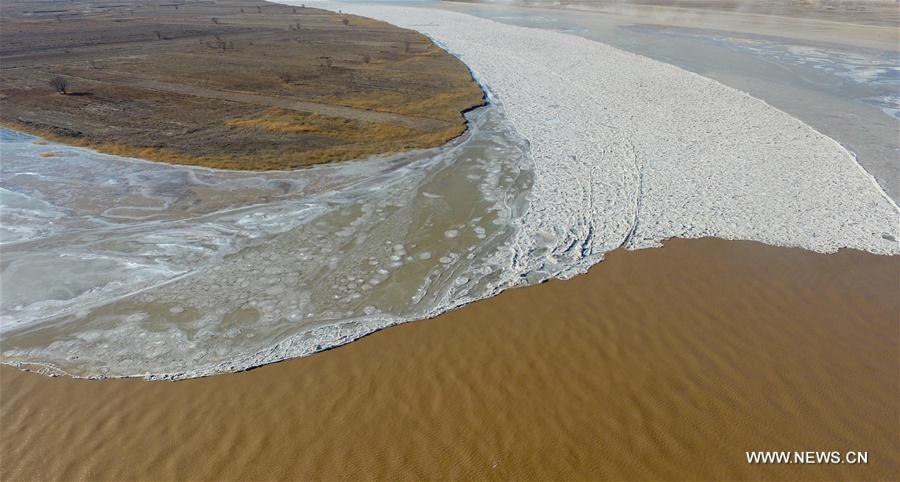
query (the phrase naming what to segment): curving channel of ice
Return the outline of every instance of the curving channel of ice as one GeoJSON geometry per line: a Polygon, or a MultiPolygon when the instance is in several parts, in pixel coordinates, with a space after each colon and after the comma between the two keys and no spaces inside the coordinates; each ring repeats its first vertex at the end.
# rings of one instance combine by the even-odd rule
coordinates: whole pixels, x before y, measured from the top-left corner
{"type": "Polygon", "coordinates": [[[441,149],[289,173],[234,173],[162,165],[95,154],[5,133],[2,170],[2,361],[77,376],[145,376],[149,378],[183,378],[238,370],[343,344],[384,326],[435,315],[515,285],[581,273],[611,249],[654,247],[669,237],[745,239],[828,252],[847,247],[883,254],[900,254],[900,211],[844,148],[806,125],[759,100],[698,75],[592,41],[555,32],[511,26],[458,13],[422,8],[341,4],[328,7],[380,19],[424,33],[461,58],[494,96],[495,106],[470,114],[471,129],[464,137],[441,149]],[[57,151],[64,157],[40,157],[57,151]]]}

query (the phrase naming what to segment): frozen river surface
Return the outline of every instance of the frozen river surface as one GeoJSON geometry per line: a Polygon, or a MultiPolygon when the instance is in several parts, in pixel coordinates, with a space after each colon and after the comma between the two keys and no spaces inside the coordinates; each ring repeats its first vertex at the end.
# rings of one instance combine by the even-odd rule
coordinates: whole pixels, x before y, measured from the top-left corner
{"type": "Polygon", "coordinates": [[[508,248],[515,222],[526,208],[532,173],[526,145],[503,120],[498,106],[472,112],[468,134],[439,149],[291,172],[254,173],[219,171],[152,163],[97,154],[87,150],[40,142],[34,137],[3,131],[2,200],[3,357],[79,375],[184,377],[240,369],[333,346],[398,321],[423,318],[469,300],[487,297],[505,281],[513,252],[508,248]]]}

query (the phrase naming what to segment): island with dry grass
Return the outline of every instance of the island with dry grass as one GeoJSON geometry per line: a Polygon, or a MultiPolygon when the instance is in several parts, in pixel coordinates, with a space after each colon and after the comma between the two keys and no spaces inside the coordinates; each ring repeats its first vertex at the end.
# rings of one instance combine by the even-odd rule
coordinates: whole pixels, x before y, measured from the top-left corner
{"type": "Polygon", "coordinates": [[[302,6],[292,7],[255,0],[68,1],[9,0],[0,8],[0,76],[0,125],[104,152],[159,161],[233,169],[287,169],[440,145],[465,131],[464,111],[483,103],[483,93],[464,64],[420,34],[366,18],[302,6]]]}

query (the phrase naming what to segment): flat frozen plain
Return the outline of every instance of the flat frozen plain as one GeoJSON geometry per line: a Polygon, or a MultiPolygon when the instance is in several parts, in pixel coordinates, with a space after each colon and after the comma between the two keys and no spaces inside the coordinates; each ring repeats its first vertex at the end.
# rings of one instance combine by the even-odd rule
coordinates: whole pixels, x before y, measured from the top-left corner
{"type": "Polygon", "coordinates": [[[900,254],[900,210],[846,149],[804,123],[747,94],[679,68],[572,35],[508,25],[455,12],[415,7],[319,3],[327,8],[382,20],[426,34],[466,63],[503,106],[511,123],[529,142],[536,167],[531,210],[525,215],[519,242],[519,271],[564,277],[584,270],[609,251],[622,246],[631,249],[657,246],[670,237],[741,239],[826,252],[849,247],[879,254],[900,254]],[[538,249],[550,239],[554,249],[538,249]]]}

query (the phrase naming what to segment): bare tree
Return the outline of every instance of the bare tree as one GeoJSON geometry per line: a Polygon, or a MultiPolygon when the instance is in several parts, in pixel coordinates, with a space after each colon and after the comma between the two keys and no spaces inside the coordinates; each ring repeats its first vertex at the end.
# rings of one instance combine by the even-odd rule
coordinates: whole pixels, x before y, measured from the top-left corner
{"type": "Polygon", "coordinates": [[[350,20],[346,17],[345,16],[342,20],[342,24],[346,26],[349,26],[350,22],[350,20]]]}
{"type": "Polygon", "coordinates": [[[67,92],[68,83],[66,79],[60,76],[56,76],[49,81],[49,84],[57,93],[65,95],[67,92]]]}
{"type": "Polygon", "coordinates": [[[217,38],[215,43],[209,41],[205,44],[210,48],[217,49],[226,50],[228,46],[228,43],[218,38],[217,38]]]}
{"type": "Polygon", "coordinates": [[[212,17],[211,19],[212,23],[219,25],[219,19],[215,17],[212,17]]]}
{"type": "Polygon", "coordinates": [[[261,13],[261,6],[257,6],[257,9],[258,13],[261,13]]]}
{"type": "Polygon", "coordinates": [[[286,71],[283,71],[278,73],[278,77],[282,82],[286,84],[290,84],[294,79],[291,73],[286,71]]]}

